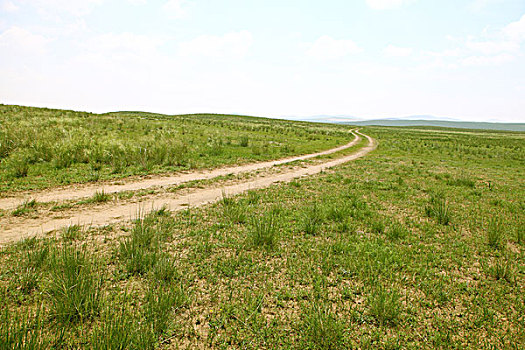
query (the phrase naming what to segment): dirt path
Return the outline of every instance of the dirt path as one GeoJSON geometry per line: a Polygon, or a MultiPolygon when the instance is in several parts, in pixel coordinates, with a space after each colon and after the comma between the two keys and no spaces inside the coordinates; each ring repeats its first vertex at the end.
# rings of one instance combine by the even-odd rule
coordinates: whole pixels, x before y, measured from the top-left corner
{"type": "Polygon", "coordinates": [[[355,137],[350,143],[328,150],[316,153],[282,159],[214,169],[168,176],[155,176],[145,179],[129,181],[122,180],[104,184],[99,183],[78,185],[55,189],[51,189],[40,191],[26,192],[14,197],[0,198],[0,209],[5,210],[12,210],[26,201],[32,199],[42,203],[49,202],[60,202],[68,200],[78,200],[91,197],[97,192],[103,191],[109,194],[127,191],[134,191],[157,187],[175,186],[190,181],[210,179],[231,174],[236,174],[264,169],[277,165],[289,163],[296,161],[310,159],[318,156],[327,155],[352,147],[359,142],[359,137],[352,132],[355,137]]]}
{"type": "MultiPolygon", "coordinates": [[[[0,245],[27,237],[52,231],[76,224],[84,226],[101,226],[136,218],[139,212],[144,213],[166,206],[170,211],[176,211],[193,206],[199,206],[219,200],[224,195],[236,195],[251,189],[264,188],[279,182],[286,182],[304,176],[316,174],[324,170],[362,157],[376,148],[376,142],[368,136],[357,132],[356,133],[368,139],[368,145],[349,155],[317,164],[247,181],[232,185],[205,189],[195,189],[184,195],[171,194],[155,199],[146,199],[138,203],[127,203],[108,206],[103,205],[90,208],[78,213],[68,216],[66,212],[63,218],[25,218],[19,222],[0,231],[0,245]]],[[[295,157],[294,160],[307,159],[323,154],[337,153],[334,149],[313,155],[295,157]]],[[[244,169],[243,171],[255,170],[260,169],[259,163],[235,168],[244,169]]],[[[335,149],[340,150],[350,147],[359,142],[361,137],[357,136],[350,144],[335,149]]],[[[283,160],[265,163],[280,164],[292,161],[290,157],[288,160],[283,160]]],[[[216,171],[199,173],[200,176],[208,176],[216,171]]],[[[233,171],[220,172],[219,175],[228,174],[233,171]]],[[[133,185],[137,187],[138,183],[133,185]]]]}

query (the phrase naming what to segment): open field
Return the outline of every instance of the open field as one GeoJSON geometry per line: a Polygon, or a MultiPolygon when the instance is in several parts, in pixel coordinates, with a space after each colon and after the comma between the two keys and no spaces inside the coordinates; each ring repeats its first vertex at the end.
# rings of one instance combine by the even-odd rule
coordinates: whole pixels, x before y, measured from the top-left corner
{"type": "MultiPolygon", "coordinates": [[[[146,215],[138,213],[136,221],[116,223],[100,228],[70,226],[60,231],[57,237],[31,238],[3,247],[0,253],[0,348],[78,348],[113,349],[194,348],[305,349],[372,348],[504,348],[517,349],[525,347],[525,148],[525,133],[464,132],[460,134],[404,128],[365,127],[361,131],[377,140],[379,147],[369,155],[310,176],[233,196],[226,194],[219,202],[174,212],[161,208],[146,215]]],[[[323,143],[323,149],[348,142],[348,129],[333,125],[334,144],[323,143]]],[[[335,153],[334,160],[347,156],[335,153]]]]}

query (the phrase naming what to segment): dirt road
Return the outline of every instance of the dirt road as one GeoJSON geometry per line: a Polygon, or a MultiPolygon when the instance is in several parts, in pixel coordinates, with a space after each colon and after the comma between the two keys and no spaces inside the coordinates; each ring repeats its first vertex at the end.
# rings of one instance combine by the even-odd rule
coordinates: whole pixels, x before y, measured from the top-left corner
{"type": "MultiPolygon", "coordinates": [[[[360,135],[368,140],[368,144],[354,153],[321,163],[287,171],[227,186],[222,186],[205,189],[195,189],[184,195],[170,194],[154,199],[146,198],[138,203],[125,203],[108,206],[104,205],[91,207],[81,212],[71,213],[66,213],[60,218],[26,218],[4,225],[0,221],[0,226],[5,226],[0,231],[0,245],[27,237],[52,231],[76,224],[84,226],[101,226],[131,219],[136,218],[138,213],[145,213],[165,206],[173,212],[193,206],[199,206],[219,200],[224,195],[235,195],[251,189],[264,188],[279,182],[286,182],[304,176],[316,174],[328,168],[336,166],[364,156],[376,148],[376,142],[368,136],[357,132],[354,140],[348,144],[328,151],[297,157],[274,161],[220,169],[210,171],[165,178],[159,178],[157,184],[147,179],[143,183],[137,182],[103,188],[107,192],[112,192],[145,188],[153,186],[159,186],[174,185],[186,181],[202,179],[209,179],[217,176],[251,171],[299,160],[307,159],[336,152],[350,147],[360,142],[360,135]]],[[[71,192],[73,195],[84,197],[96,191],[93,187],[71,192]]],[[[66,196],[65,192],[57,191],[52,198],[73,198],[66,196]]],[[[35,198],[51,198],[51,194],[34,197],[35,198]]]]}
{"type": "Polygon", "coordinates": [[[359,142],[359,137],[352,132],[355,137],[352,141],[345,145],[328,150],[316,153],[263,162],[253,163],[244,165],[227,167],[168,176],[155,176],[144,179],[140,179],[132,181],[123,181],[111,183],[101,183],[74,185],[61,188],[39,191],[25,192],[14,197],[0,198],[0,209],[5,210],[12,210],[31,198],[38,202],[58,202],[74,200],[78,200],[91,197],[97,192],[103,192],[109,194],[127,191],[134,191],[146,189],[153,187],[160,187],[173,186],[190,181],[210,179],[231,174],[237,174],[269,168],[276,165],[280,165],[296,161],[309,159],[320,156],[327,155],[350,148],[359,142]]]}

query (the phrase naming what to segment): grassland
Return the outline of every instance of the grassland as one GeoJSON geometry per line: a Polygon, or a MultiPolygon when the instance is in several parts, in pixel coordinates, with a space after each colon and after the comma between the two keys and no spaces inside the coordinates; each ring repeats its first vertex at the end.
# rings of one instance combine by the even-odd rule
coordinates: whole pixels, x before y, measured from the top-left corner
{"type": "Polygon", "coordinates": [[[410,348],[502,348],[517,349],[525,347],[525,182],[525,134],[483,132],[452,134],[447,132],[371,127],[362,130],[380,142],[378,150],[364,158],[318,175],[231,198],[226,197],[218,203],[173,214],[163,210],[139,216],[136,222],[88,230],[74,225],[60,233],[60,238],[29,239],[6,247],[0,252],[0,348],[75,348],[114,349],[193,348],[197,347],[267,349],[410,348]]]}
{"type": "Polygon", "coordinates": [[[329,125],[304,123],[239,116],[213,115],[189,115],[169,116],[149,113],[121,112],[100,115],[80,112],[4,105],[0,105],[0,195],[23,190],[43,189],[56,186],[123,178],[131,176],[176,172],[190,169],[209,168],[278,158],[328,149],[348,142],[348,129],[329,125]]]}

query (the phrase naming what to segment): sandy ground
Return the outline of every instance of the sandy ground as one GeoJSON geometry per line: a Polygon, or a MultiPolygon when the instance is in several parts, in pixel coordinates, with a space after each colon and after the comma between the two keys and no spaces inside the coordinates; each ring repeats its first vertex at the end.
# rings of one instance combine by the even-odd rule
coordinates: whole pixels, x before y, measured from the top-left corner
{"type": "MultiPolygon", "coordinates": [[[[194,189],[184,194],[176,194],[167,193],[159,198],[153,198],[144,197],[140,202],[93,206],[79,212],[74,211],[61,213],[61,217],[16,218],[1,219],[0,224],[0,246],[20,239],[50,232],[75,224],[83,226],[102,226],[132,219],[137,217],[139,213],[144,214],[150,211],[158,209],[164,206],[172,211],[176,211],[217,201],[225,194],[229,196],[239,194],[248,190],[264,188],[280,182],[287,182],[300,177],[316,174],[324,170],[362,157],[376,148],[376,141],[366,135],[356,132],[354,140],[346,145],[323,152],[279,160],[181,175],[148,179],[140,181],[102,187],[108,193],[142,189],[157,186],[175,185],[188,181],[214,178],[218,176],[253,171],[291,162],[333,153],[351,147],[359,142],[361,137],[365,137],[368,141],[368,145],[351,154],[319,164],[309,165],[280,173],[247,180],[232,185],[220,186],[203,189],[194,189]]],[[[55,201],[88,197],[101,188],[94,185],[70,189],[69,193],[66,189],[37,194],[31,197],[39,201],[55,201]]],[[[3,199],[6,209],[20,202],[20,198],[3,199]]]]}

